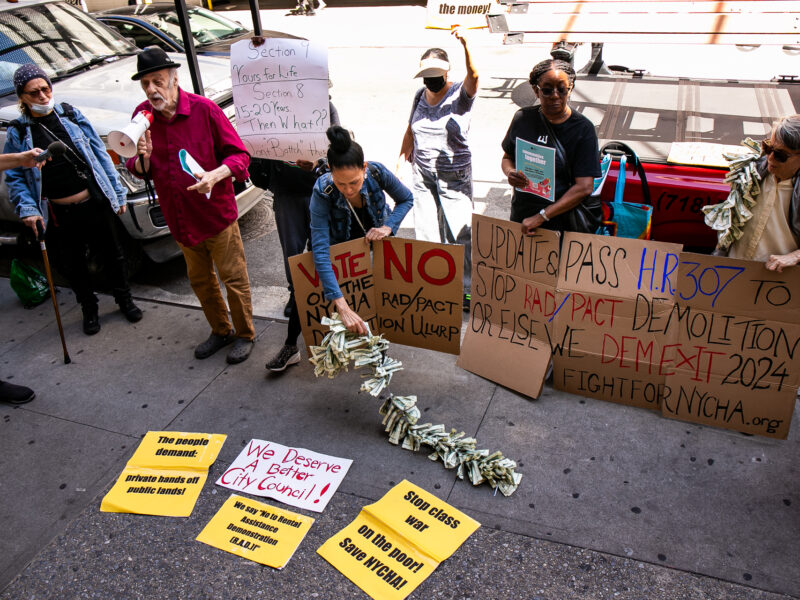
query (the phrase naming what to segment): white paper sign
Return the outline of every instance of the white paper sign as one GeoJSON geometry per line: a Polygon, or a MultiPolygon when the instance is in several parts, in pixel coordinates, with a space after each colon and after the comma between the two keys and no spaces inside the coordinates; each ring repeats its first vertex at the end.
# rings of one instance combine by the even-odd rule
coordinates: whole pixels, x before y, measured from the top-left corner
{"type": "Polygon", "coordinates": [[[215,484],[253,495],[273,498],[286,504],[318,512],[322,512],[342,481],[353,460],[325,455],[301,448],[288,447],[268,441],[252,439],[215,484]]]}
{"type": "Polygon", "coordinates": [[[480,28],[487,27],[487,14],[500,11],[495,9],[497,5],[497,0],[427,0],[427,20],[426,27],[431,28],[449,29],[456,26],[467,28],[480,28]]]}
{"type": "Polygon", "coordinates": [[[330,124],[328,88],[328,68],[327,47],[309,40],[281,38],[267,38],[264,44],[256,48],[249,39],[238,42],[231,47],[231,73],[238,134],[253,157],[292,161],[300,159],[313,161],[325,155],[328,145],[325,133],[330,124]]]}

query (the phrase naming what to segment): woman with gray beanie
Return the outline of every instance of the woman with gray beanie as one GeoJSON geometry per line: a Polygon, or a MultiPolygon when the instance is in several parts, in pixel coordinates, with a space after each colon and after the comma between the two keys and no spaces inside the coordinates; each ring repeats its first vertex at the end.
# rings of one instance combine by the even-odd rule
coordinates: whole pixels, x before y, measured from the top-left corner
{"type": "Polygon", "coordinates": [[[94,293],[86,257],[87,244],[93,253],[104,261],[110,286],[120,310],[128,321],[135,322],[142,318],[142,311],[133,303],[125,269],[125,260],[116,236],[115,215],[126,211],[126,192],[102,141],[92,126],[78,110],[66,103],[56,103],[50,79],[41,68],[33,64],[24,64],[14,72],[13,82],[19,101],[21,117],[11,122],[8,128],[4,153],[24,152],[35,147],[44,148],[55,142],[61,142],[60,149],[41,169],[12,169],[5,172],[10,199],[22,221],[36,233],[39,227],[45,228],[47,241],[58,251],[52,253],[56,268],[66,277],[82,308],[84,333],[91,336],[99,331],[98,300],[94,293]]]}

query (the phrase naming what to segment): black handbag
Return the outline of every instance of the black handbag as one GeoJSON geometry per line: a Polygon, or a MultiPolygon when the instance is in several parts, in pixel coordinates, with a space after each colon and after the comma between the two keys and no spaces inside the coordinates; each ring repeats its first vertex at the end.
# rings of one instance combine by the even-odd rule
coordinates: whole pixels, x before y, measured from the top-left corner
{"type": "MultiPolygon", "coordinates": [[[[563,215],[566,226],[565,230],[581,233],[588,233],[595,234],[602,222],[602,209],[599,198],[588,196],[576,206],[563,215]]],[[[539,108],[539,115],[555,145],[556,154],[564,165],[566,169],[570,188],[575,181],[563,147],[557,137],[551,125],[539,108]]]]}

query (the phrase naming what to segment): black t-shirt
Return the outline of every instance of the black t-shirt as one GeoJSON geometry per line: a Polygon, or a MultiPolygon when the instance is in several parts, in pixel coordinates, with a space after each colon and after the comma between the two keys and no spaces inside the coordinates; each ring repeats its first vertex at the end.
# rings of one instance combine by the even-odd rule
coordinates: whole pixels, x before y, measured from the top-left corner
{"type": "MultiPolygon", "coordinates": [[[[42,196],[49,198],[64,198],[75,194],[88,188],[88,181],[78,176],[75,164],[62,155],[44,163],[42,170],[42,196]]],[[[59,119],[54,109],[48,115],[41,117],[34,117],[31,132],[34,146],[45,149],[54,141],[60,140],[69,146],[67,152],[73,157],[73,161],[85,170],[84,165],[79,162],[74,153],[77,153],[77,149],[59,119]]]]}
{"type": "MultiPolygon", "coordinates": [[[[552,129],[562,146],[572,172],[573,181],[569,180],[567,169],[556,152],[556,176],[555,199],[558,200],[571,186],[577,177],[599,177],[601,173],[600,169],[598,140],[594,126],[588,118],[573,109],[570,117],[561,124],[551,124],[552,129]]],[[[523,108],[517,111],[502,142],[503,151],[516,161],[516,139],[521,138],[532,143],[555,148],[555,144],[543,122],[543,118],[538,106],[523,108]]],[[[519,191],[514,189],[512,201],[512,220],[521,220],[538,212],[552,203],[534,194],[519,191]]]]}

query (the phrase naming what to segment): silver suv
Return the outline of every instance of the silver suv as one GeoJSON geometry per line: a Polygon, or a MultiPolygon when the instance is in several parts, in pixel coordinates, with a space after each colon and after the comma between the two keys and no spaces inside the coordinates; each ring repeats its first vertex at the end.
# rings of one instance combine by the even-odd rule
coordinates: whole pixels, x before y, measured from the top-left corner
{"type": "MultiPolygon", "coordinates": [[[[12,80],[13,74],[20,64],[33,62],[45,70],[53,83],[55,101],[69,103],[82,112],[104,140],[109,132],[127,124],[135,107],[145,98],[138,82],[131,81],[131,75],[136,72],[136,47],[116,32],[75,7],[60,1],[36,0],[21,0],[0,5],[0,150],[4,145],[7,126],[20,115],[12,80]]],[[[154,262],[163,262],[180,254],[180,250],[170,234],[158,204],[149,205],[143,181],[131,176],[114,153],[110,152],[123,182],[129,190],[128,199],[129,212],[120,218],[126,232],[124,247],[135,265],[142,251],[154,262]]],[[[219,57],[198,57],[206,96],[218,104],[230,119],[234,120],[229,61],[219,57]]],[[[3,179],[0,185],[0,243],[13,243],[27,230],[18,219],[9,200],[7,188],[3,179]]],[[[248,183],[235,185],[240,218],[258,202],[262,191],[248,183]]],[[[188,68],[181,68],[181,75],[185,88],[189,81],[188,68]]],[[[185,64],[184,54],[172,54],[173,60],[185,64]]]]}

